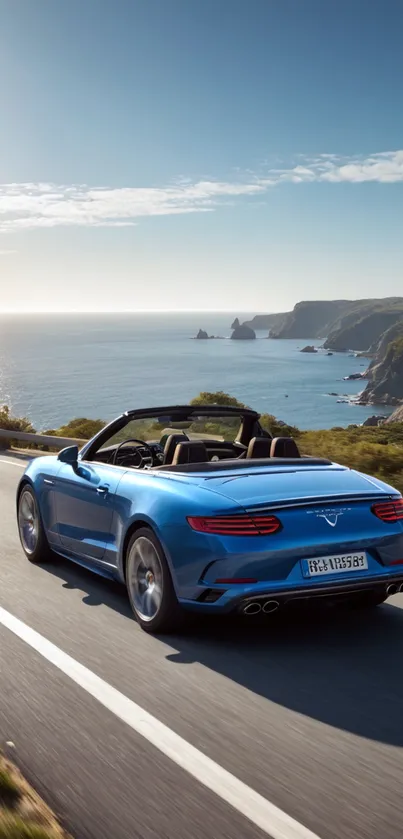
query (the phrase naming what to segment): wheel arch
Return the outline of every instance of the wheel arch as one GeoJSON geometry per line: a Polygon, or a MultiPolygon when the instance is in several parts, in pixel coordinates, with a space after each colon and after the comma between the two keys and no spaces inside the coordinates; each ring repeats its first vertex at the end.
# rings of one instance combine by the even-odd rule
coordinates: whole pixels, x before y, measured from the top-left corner
{"type": "Polygon", "coordinates": [[[134,533],[143,528],[148,528],[158,540],[164,553],[165,558],[169,569],[174,588],[176,587],[175,575],[169,553],[159,531],[154,522],[149,519],[145,516],[136,519],[130,523],[127,529],[122,542],[122,546],[120,554],[120,571],[123,582],[126,582],[126,571],[127,549],[131,539],[134,533]]]}

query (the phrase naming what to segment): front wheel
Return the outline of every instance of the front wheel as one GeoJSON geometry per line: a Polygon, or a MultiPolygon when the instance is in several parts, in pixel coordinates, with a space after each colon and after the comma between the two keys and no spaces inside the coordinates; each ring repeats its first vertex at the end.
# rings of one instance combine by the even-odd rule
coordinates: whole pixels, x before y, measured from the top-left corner
{"type": "Polygon", "coordinates": [[[21,490],[18,501],[18,525],[20,540],[25,554],[29,561],[36,564],[52,561],[53,555],[48,543],[39,508],[35,493],[31,485],[25,484],[21,490]]]}
{"type": "Polygon", "coordinates": [[[177,629],[184,619],[175,592],[169,568],[162,547],[154,533],[150,528],[144,527],[135,532],[131,538],[128,547],[126,557],[126,582],[129,599],[136,618],[143,630],[152,633],[166,633],[177,629]]]}

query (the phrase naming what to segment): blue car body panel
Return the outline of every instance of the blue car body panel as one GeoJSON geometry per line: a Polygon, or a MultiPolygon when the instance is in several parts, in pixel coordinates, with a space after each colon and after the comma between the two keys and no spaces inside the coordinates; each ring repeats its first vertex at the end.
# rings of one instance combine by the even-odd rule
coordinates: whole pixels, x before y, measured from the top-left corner
{"type": "Polygon", "coordinates": [[[373,502],[401,498],[396,490],[381,481],[335,464],[310,465],[308,458],[296,466],[279,463],[269,468],[251,463],[237,472],[223,467],[212,473],[203,471],[138,470],[86,461],[81,453],[76,467],[62,462],[55,456],[38,457],[29,462],[20,485],[28,481],[34,488],[49,542],[55,551],[103,575],[123,581],[127,539],[137,526],[148,525],[159,538],[169,566],[178,600],[187,608],[210,612],[230,611],[251,597],[298,593],[308,597],[349,587],[398,579],[403,580],[403,522],[385,523],[371,512],[373,502]],[[186,518],[246,513],[273,512],[281,519],[282,529],[273,535],[243,536],[214,535],[193,530],[186,518]],[[304,576],[304,560],[359,551],[367,552],[368,569],[330,574],[320,579],[304,576]],[[254,579],[253,583],[218,583],[222,579],[254,579]],[[206,592],[218,594],[216,599],[204,599],[206,592]]]}

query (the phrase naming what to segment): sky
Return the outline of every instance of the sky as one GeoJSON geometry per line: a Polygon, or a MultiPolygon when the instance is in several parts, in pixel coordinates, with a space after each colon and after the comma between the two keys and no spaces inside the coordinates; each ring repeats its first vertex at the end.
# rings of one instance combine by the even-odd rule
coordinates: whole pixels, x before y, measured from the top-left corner
{"type": "Polygon", "coordinates": [[[285,311],[301,299],[352,298],[403,294],[403,0],[141,0],[0,0],[0,116],[0,311],[63,311],[216,310],[263,312],[285,311]]]}

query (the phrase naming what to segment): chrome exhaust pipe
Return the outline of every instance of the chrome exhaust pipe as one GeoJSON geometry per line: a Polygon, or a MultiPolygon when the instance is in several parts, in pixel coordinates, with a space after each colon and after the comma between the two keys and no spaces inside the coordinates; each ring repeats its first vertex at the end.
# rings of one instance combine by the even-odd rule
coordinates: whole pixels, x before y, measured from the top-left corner
{"type": "Polygon", "coordinates": [[[391,584],[387,586],[386,590],[386,594],[389,596],[396,594],[400,588],[395,584],[391,584]]]}
{"type": "Polygon", "coordinates": [[[244,607],[243,612],[244,614],[249,615],[254,615],[258,614],[261,610],[262,607],[261,607],[260,603],[256,602],[250,602],[244,607]]]}
{"type": "Polygon", "coordinates": [[[269,600],[264,603],[263,607],[263,611],[266,615],[275,611],[279,608],[279,602],[275,600],[269,600]]]}

